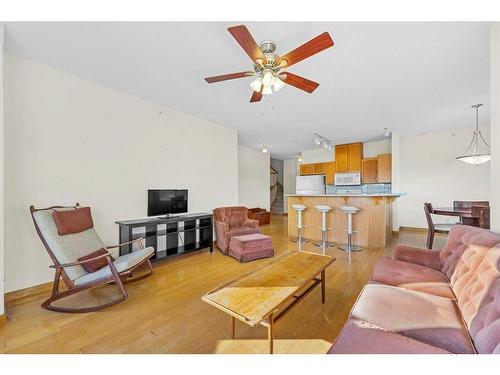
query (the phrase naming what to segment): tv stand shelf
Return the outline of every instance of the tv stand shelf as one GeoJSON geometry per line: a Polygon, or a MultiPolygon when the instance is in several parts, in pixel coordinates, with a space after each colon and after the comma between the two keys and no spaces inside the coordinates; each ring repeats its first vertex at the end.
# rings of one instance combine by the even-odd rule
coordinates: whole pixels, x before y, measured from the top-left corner
{"type": "MultiPolygon", "coordinates": [[[[177,215],[169,217],[160,217],[128,220],[115,222],[119,225],[119,240],[121,244],[141,237],[145,237],[145,245],[153,247],[156,251],[150,261],[156,261],[163,260],[169,257],[207,248],[213,253],[213,215],[209,213],[198,213],[194,214],[177,215]]],[[[129,244],[120,247],[120,256],[131,253],[137,245],[129,244]]]]}

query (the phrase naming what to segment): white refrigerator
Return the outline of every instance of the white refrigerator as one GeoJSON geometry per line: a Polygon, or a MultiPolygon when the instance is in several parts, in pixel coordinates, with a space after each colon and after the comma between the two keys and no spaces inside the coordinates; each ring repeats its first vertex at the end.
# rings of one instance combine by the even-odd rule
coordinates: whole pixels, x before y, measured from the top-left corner
{"type": "Polygon", "coordinates": [[[310,195],[325,194],[325,176],[319,175],[314,175],[310,176],[296,176],[296,194],[310,195]]]}

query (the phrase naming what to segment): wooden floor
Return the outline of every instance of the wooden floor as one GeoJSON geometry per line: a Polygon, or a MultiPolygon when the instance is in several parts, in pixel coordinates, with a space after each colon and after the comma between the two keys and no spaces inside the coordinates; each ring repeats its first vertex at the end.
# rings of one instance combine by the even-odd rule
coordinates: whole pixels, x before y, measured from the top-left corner
{"type": "MultiPolygon", "coordinates": [[[[264,327],[251,328],[240,322],[236,323],[236,341],[230,342],[230,316],[201,301],[202,295],[219,285],[265,264],[270,260],[261,260],[242,264],[216,250],[212,254],[205,250],[172,259],[155,265],[155,273],[151,278],[125,285],[130,296],[127,301],[103,311],[83,314],[65,314],[46,311],[40,308],[42,301],[48,297],[50,285],[38,287],[31,291],[11,293],[6,299],[8,322],[0,327],[0,352],[11,353],[172,353],[259,352],[258,346],[249,347],[249,342],[235,345],[243,340],[258,343],[266,338],[267,332],[264,327]]],[[[328,252],[337,259],[327,270],[327,299],[325,305],[321,304],[320,287],[316,289],[276,324],[275,337],[280,342],[309,343],[307,352],[313,347],[325,348],[325,342],[331,343],[338,334],[346,320],[349,312],[364,284],[369,280],[375,261],[381,256],[392,255],[393,244],[400,243],[425,247],[425,234],[400,233],[387,248],[366,248],[361,253],[353,254],[352,263],[347,263],[347,254],[335,248],[328,252]]],[[[271,224],[262,227],[263,233],[271,235],[277,255],[296,250],[296,244],[289,242],[286,234],[287,217],[273,214],[271,224]]],[[[113,296],[115,288],[112,284],[88,293],[84,298],[88,302],[102,301],[113,296]]],[[[297,345],[280,345],[277,352],[301,352],[297,345]]],[[[444,243],[445,237],[436,235],[434,247],[439,249],[444,243]]],[[[318,248],[309,242],[303,249],[317,253],[318,248]]],[[[262,352],[266,351],[266,345],[260,345],[262,352]]]]}

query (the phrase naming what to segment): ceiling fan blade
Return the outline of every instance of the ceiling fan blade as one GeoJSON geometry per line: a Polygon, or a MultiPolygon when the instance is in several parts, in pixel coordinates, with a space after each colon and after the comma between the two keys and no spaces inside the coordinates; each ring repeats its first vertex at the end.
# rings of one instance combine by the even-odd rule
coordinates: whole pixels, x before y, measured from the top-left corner
{"type": "Polygon", "coordinates": [[[213,83],[228,80],[234,79],[247,77],[254,74],[253,72],[239,72],[237,73],[233,73],[222,75],[204,78],[207,83],[213,83]]]}
{"type": "Polygon", "coordinates": [[[286,72],[286,78],[282,79],[285,83],[305,91],[309,93],[312,93],[319,85],[320,84],[315,82],[294,74],[292,73],[286,72]]]}
{"type": "Polygon", "coordinates": [[[250,33],[246,26],[242,25],[231,27],[227,29],[245,51],[252,60],[257,63],[262,64],[266,59],[263,53],[258,45],[250,33]]]}
{"type": "Polygon", "coordinates": [[[253,93],[250,100],[251,103],[256,102],[257,102],[261,101],[263,94],[261,92],[253,91],[253,93]]]}
{"type": "Polygon", "coordinates": [[[285,55],[281,56],[282,66],[286,68],[322,51],[334,45],[334,43],[328,32],[325,32],[316,37],[308,42],[298,47],[285,55]],[[283,60],[287,60],[285,65],[283,60]]]}

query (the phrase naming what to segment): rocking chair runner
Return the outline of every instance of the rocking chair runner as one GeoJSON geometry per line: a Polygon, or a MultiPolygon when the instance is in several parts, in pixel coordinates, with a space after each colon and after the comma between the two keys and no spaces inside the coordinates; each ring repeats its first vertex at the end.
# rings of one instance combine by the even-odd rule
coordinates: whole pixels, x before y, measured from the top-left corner
{"type": "Polygon", "coordinates": [[[94,312],[127,300],[128,296],[123,285],[124,281],[132,276],[133,272],[142,266],[146,267],[150,271],[129,281],[135,281],[149,276],[154,272],[149,259],[155,251],[152,247],[144,248],[141,237],[126,244],[137,242],[140,250],[113,259],[109,250],[124,245],[105,246],[93,227],[78,233],[59,235],[52,213],[56,210],[71,210],[80,208],[78,203],[74,206],[57,206],[41,209],[30,206],[31,215],[37,232],[53,263],[50,267],[55,269],[55,275],[51,297],[43,302],[41,307],[52,311],[75,313],[94,312]],[[96,306],[80,308],[59,307],[50,305],[55,301],[69,296],[84,290],[108,283],[115,283],[120,293],[120,297],[110,302],[96,306]],[[86,272],[82,265],[105,257],[108,265],[94,272],[86,272]],[[108,253],[78,262],[78,259],[99,249],[105,249],[108,253]],[[63,291],[58,290],[61,277],[67,288],[63,291]]]}

